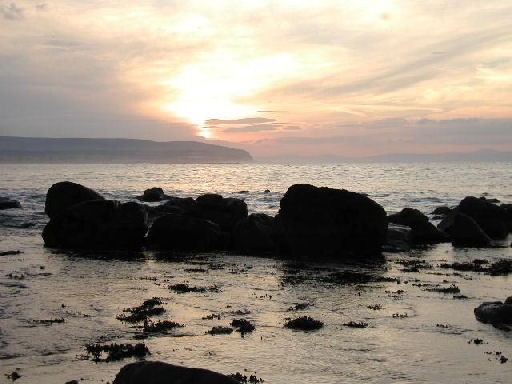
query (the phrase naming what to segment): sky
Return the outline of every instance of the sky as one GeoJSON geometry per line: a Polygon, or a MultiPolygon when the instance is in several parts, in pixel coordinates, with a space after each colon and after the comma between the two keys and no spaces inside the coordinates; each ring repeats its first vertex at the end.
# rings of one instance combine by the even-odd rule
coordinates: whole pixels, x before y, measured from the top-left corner
{"type": "Polygon", "coordinates": [[[429,153],[464,152],[485,149],[512,151],[512,1],[496,0],[431,0],[427,1],[309,0],[202,0],[44,1],[0,0],[0,135],[59,137],[115,137],[160,140],[198,140],[248,149],[255,157],[318,156],[364,156],[391,153],[429,153]]]}

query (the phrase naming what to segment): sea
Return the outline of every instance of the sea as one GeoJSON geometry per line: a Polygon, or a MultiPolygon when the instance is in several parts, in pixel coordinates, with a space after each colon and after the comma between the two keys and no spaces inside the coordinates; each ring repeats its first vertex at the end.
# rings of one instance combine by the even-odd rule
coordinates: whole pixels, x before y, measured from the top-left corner
{"type": "Polygon", "coordinates": [[[304,183],[365,193],[392,214],[406,207],[416,208],[428,215],[438,206],[454,206],[467,195],[484,196],[512,204],[512,162],[452,162],[448,163],[294,164],[184,164],[180,165],[126,164],[0,164],[0,195],[19,200],[23,208],[0,211],[0,252],[17,251],[21,253],[0,256],[0,383],[12,382],[12,372],[20,376],[15,383],[111,383],[122,365],[138,360],[131,358],[109,362],[94,362],[85,349],[86,344],[145,343],[151,353],[146,359],[214,370],[226,374],[239,373],[276,384],[285,383],[512,383],[512,334],[477,321],[472,310],[484,301],[503,300],[512,294],[512,277],[445,269],[441,264],[481,259],[489,262],[512,258],[510,239],[505,247],[486,249],[455,248],[447,243],[399,253],[384,253],[384,260],[358,264],[316,261],[313,254],[308,262],[272,257],[250,257],[241,255],[208,253],[177,255],[146,251],[130,254],[80,253],[45,248],[40,234],[48,220],[44,212],[45,194],[52,183],[67,180],[83,184],[114,200],[131,201],[149,187],[162,187],[168,195],[196,197],[209,191],[246,200],[250,212],[278,213],[281,198],[291,184],[304,183]],[[115,318],[152,297],[161,298],[165,312],[154,319],[175,321],[183,325],[165,334],[156,334],[141,340],[140,326],[123,322],[115,318]],[[233,319],[247,319],[257,327],[252,333],[207,334],[213,326],[229,326],[233,319]],[[287,320],[307,315],[324,323],[320,330],[304,332],[283,327],[287,320]],[[375,281],[347,284],[332,277],[348,271],[381,276],[375,281]],[[179,282],[198,287],[215,287],[204,292],[175,293],[168,287],[179,282]],[[461,291],[457,294],[432,291],[429,287],[455,287],[461,291]],[[350,322],[360,323],[362,327],[350,327],[350,322]]]}

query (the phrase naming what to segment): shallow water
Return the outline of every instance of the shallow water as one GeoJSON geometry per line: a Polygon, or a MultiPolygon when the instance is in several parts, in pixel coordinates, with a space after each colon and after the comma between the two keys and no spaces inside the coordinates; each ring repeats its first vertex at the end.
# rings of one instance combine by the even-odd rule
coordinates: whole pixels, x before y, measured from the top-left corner
{"type": "Polygon", "coordinates": [[[173,320],[186,325],[166,335],[152,336],[144,341],[151,351],[150,359],[211,369],[226,373],[255,373],[269,383],[510,383],[512,379],[512,360],[501,365],[493,351],[512,359],[512,335],[476,321],[472,309],[483,301],[500,300],[511,295],[512,279],[439,268],[440,263],[478,259],[512,258],[512,248],[477,250],[454,249],[448,244],[402,254],[386,254],[384,263],[363,266],[305,263],[231,255],[201,254],[185,258],[150,252],[135,254],[131,260],[107,260],[99,254],[80,255],[58,252],[43,248],[40,234],[46,220],[43,212],[45,191],[52,183],[63,180],[80,182],[109,196],[129,200],[150,186],[161,186],[169,195],[194,196],[210,191],[245,198],[251,211],[276,213],[283,191],[296,181],[365,192],[391,212],[410,205],[428,213],[438,205],[454,205],[465,195],[486,193],[505,202],[512,202],[510,163],[487,164],[412,164],[296,166],[270,165],[63,165],[1,165],[1,193],[22,201],[23,209],[0,211],[0,251],[21,250],[23,254],[0,257],[0,381],[10,382],[3,374],[18,369],[22,377],[16,383],[56,383],[83,378],[83,382],[112,381],[119,368],[134,359],[99,364],[83,358],[85,344],[96,342],[135,342],[140,329],[115,319],[126,307],[133,307],[154,296],[163,297],[166,313],[156,318],[173,320]],[[378,282],[351,285],[341,284],[330,279],[338,270],[366,271],[382,277],[400,278],[400,282],[378,282]],[[212,336],[204,333],[216,325],[227,325],[235,318],[245,318],[255,323],[257,329],[243,338],[238,334],[212,336]],[[293,331],[283,327],[286,318],[307,315],[324,322],[324,329],[312,332],[293,331]],[[168,289],[169,285],[183,282],[202,287],[218,286],[218,292],[176,294],[168,289]],[[426,291],[422,284],[450,285],[454,282],[469,299],[457,300],[452,295],[426,291]],[[400,260],[421,259],[433,266],[416,272],[404,272],[400,260]],[[350,328],[342,324],[352,320],[368,322],[369,328],[350,328]],[[41,325],[33,320],[64,318],[64,323],[41,325]],[[289,311],[296,303],[310,303],[305,310],[289,311]],[[220,314],[221,320],[203,320],[204,315],[220,314]],[[35,223],[34,227],[26,229],[13,227],[28,222],[35,223]],[[476,338],[484,339],[480,346],[467,342],[476,338]],[[380,304],[383,309],[373,310],[367,306],[380,304]],[[395,313],[408,315],[404,318],[392,317],[395,313]],[[191,272],[199,267],[206,272],[191,272]]]}

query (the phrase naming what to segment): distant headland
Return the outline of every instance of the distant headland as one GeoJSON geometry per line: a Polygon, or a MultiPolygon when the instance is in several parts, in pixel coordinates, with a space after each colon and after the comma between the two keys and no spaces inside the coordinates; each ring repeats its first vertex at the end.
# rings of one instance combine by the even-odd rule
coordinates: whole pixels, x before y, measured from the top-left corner
{"type": "Polygon", "coordinates": [[[176,141],[160,142],[148,140],[96,138],[45,138],[0,136],[0,163],[156,163],[237,163],[254,161],[252,157],[246,150],[192,141],[176,141]]]}

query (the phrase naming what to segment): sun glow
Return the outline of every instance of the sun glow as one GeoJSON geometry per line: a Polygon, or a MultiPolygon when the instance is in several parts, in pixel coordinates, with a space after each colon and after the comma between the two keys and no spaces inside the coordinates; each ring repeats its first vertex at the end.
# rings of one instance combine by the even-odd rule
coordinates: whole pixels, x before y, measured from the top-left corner
{"type": "Polygon", "coordinates": [[[294,61],[291,55],[283,54],[267,57],[256,57],[248,59],[241,58],[239,54],[232,52],[218,52],[206,55],[196,62],[185,67],[181,73],[169,80],[165,81],[163,85],[177,94],[173,101],[164,103],[163,110],[198,126],[199,134],[207,138],[216,136],[213,130],[204,126],[206,120],[215,118],[226,119],[236,119],[254,115],[260,106],[243,103],[243,99],[263,90],[275,81],[284,78],[298,69],[298,65],[294,61]]]}

